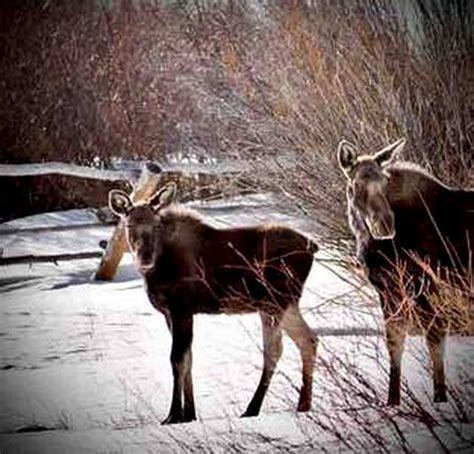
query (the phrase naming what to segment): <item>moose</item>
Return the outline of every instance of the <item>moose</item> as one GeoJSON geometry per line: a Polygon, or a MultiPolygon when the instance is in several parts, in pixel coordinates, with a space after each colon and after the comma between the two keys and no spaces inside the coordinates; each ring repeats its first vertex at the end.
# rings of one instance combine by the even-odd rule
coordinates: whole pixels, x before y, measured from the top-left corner
{"type": "Polygon", "coordinates": [[[407,141],[402,138],[372,155],[360,154],[355,146],[346,140],[340,142],[337,153],[339,164],[347,180],[346,189],[349,225],[356,239],[358,259],[365,267],[369,280],[379,294],[383,311],[386,331],[386,342],[390,363],[388,405],[398,405],[400,401],[401,362],[407,331],[414,320],[425,334],[433,368],[434,402],[447,402],[444,366],[444,347],[449,324],[447,313],[435,304],[440,296],[440,282],[436,277],[466,282],[466,299],[472,298],[472,282],[474,235],[474,191],[450,188],[418,166],[396,159],[407,141]]]}
{"type": "Polygon", "coordinates": [[[163,424],[188,422],[196,419],[192,373],[193,315],[198,314],[237,314],[258,312],[261,318],[263,338],[263,370],[257,388],[243,416],[257,416],[282,351],[282,329],[287,333],[299,349],[302,361],[302,384],[297,411],[307,411],[311,408],[313,373],[317,350],[317,337],[304,320],[298,305],[304,284],[313,262],[313,255],[318,249],[316,243],[301,233],[283,226],[271,225],[218,229],[208,224],[195,212],[175,203],[177,188],[173,182],[158,190],[147,202],[134,204],[126,193],[120,190],[112,190],[109,194],[109,206],[124,222],[128,243],[138,269],[144,278],[145,286],[151,304],[164,315],[172,336],[171,361],[173,376],[172,400],[169,413],[163,424]]]}

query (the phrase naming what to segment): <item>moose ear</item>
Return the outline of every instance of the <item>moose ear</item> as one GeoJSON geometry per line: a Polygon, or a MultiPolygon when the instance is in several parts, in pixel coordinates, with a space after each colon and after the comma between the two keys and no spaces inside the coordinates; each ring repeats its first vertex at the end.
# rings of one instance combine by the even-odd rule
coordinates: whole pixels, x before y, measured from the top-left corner
{"type": "Polygon", "coordinates": [[[342,140],[339,144],[337,153],[339,165],[347,177],[357,161],[358,153],[356,146],[346,140],[342,140]]]}
{"type": "Polygon", "coordinates": [[[404,147],[406,142],[406,138],[402,138],[394,142],[381,150],[374,155],[374,159],[380,166],[384,166],[388,164],[394,160],[404,147]]]}
{"type": "Polygon", "coordinates": [[[167,206],[174,202],[176,197],[177,191],[177,187],[175,183],[169,183],[161,188],[149,199],[149,203],[151,207],[155,212],[162,208],[167,206]]]}
{"type": "Polygon", "coordinates": [[[130,211],[133,205],[128,195],[124,191],[120,190],[111,190],[109,193],[109,207],[113,213],[119,216],[126,216],[130,211]]]}

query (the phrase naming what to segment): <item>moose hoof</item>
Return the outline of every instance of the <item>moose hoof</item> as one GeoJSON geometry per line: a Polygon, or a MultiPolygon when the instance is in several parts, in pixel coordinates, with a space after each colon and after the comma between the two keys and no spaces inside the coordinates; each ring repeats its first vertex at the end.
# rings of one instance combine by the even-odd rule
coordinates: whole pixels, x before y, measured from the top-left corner
{"type": "Polygon", "coordinates": [[[397,395],[389,395],[387,404],[390,406],[399,406],[400,404],[400,395],[396,394],[397,395]]]}
{"type": "Polygon", "coordinates": [[[445,391],[441,392],[435,392],[434,397],[434,402],[437,403],[441,403],[446,402],[448,401],[447,396],[445,391]]]}
{"type": "Polygon", "coordinates": [[[297,409],[298,412],[306,412],[310,410],[311,408],[311,403],[308,401],[303,401],[299,403],[297,409]]]}
{"type": "Polygon", "coordinates": [[[188,415],[184,415],[184,416],[181,422],[191,422],[196,420],[197,419],[195,414],[192,414],[188,415]]]}
{"type": "Polygon", "coordinates": [[[247,409],[241,416],[243,418],[249,417],[253,417],[258,416],[259,411],[254,409],[248,408],[247,409]]]}
{"type": "Polygon", "coordinates": [[[162,425],[175,424],[179,423],[184,422],[182,418],[178,415],[169,415],[166,419],[161,422],[162,425]]]}

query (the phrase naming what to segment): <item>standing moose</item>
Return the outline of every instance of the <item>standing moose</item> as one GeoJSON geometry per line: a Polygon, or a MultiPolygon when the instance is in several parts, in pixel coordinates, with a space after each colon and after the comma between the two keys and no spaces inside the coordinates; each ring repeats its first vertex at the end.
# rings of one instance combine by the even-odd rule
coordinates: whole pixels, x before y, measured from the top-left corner
{"type": "Polygon", "coordinates": [[[126,193],[113,189],[109,195],[109,207],[123,219],[130,248],[138,268],[144,278],[147,294],[154,307],[164,315],[172,336],[171,362],[173,374],[173,391],[170,411],[163,423],[187,422],[196,419],[192,375],[193,315],[198,313],[217,314],[221,313],[234,314],[259,312],[262,322],[264,366],[259,384],[243,416],[253,416],[258,414],[274,371],[282,352],[282,329],[286,330],[301,352],[303,382],[298,405],[298,411],[307,411],[311,408],[313,371],[316,356],[317,338],[302,317],[298,305],[304,283],[309,273],[317,246],[312,240],[293,230],[282,226],[263,226],[239,228],[217,229],[203,222],[196,213],[173,204],[177,186],[169,184],[157,191],[148,202],[134,205],[126,193]]]}
{"type": "Polygon", "coordinates": [[[340,143],[338,149],[338,161],[347,179],[348,216],[350,227],[356,238],[358,258],[366,267],[369,279],[380,295],[386,328],[386,340],[390,362],[390,370],[388,403],[396,406],[400,401],[401,361],[409,319],[415,316],[425,332],[433,367],[434,402],[447,401],[443,359],[445,338],[449,321],[446,312],[436,305],[439,289],[433,276],[450,276],[468,283],[472,279],[474,244],[474,191],[449,188],[431,175],[411,163],[393,161],[404,146],[406,139],[400,139],[372,156],[359,154],[355,146],[345,140],[340,143]]]}

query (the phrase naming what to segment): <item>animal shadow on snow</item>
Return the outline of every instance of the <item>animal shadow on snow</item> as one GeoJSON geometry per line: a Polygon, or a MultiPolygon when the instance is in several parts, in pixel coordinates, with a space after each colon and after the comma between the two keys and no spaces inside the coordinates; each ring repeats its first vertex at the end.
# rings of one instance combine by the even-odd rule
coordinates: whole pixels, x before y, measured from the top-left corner
{"type": "Polygon", "coordinates": [[[37,284],[43,277],[39,275],[33,275],[31,276],[14,276],[10,277],[0,278],[0,293],[6,293],[14,291],[20,289],[24,289],[27,287],[31,287],[37,284]]]}
{"type": "MultiPolygon", "coordinates": [[[[50,290],[57,290],[66,288],[71,286],[89,284],[101,285],[110,283],[111,282],[94,280],[93,276],[97,268],[95,267],[67,274],[61,276],[61,282],[56,282],[51,285],[50,290]]],[[[119,283],[137,280],[140,279],[140,284],[137,284],[137,287],[141,286],[141,277],[136,269],[134,264],[126,264],[119,267],[117,274],[113,279],[113,283],[119,283]]]]}

